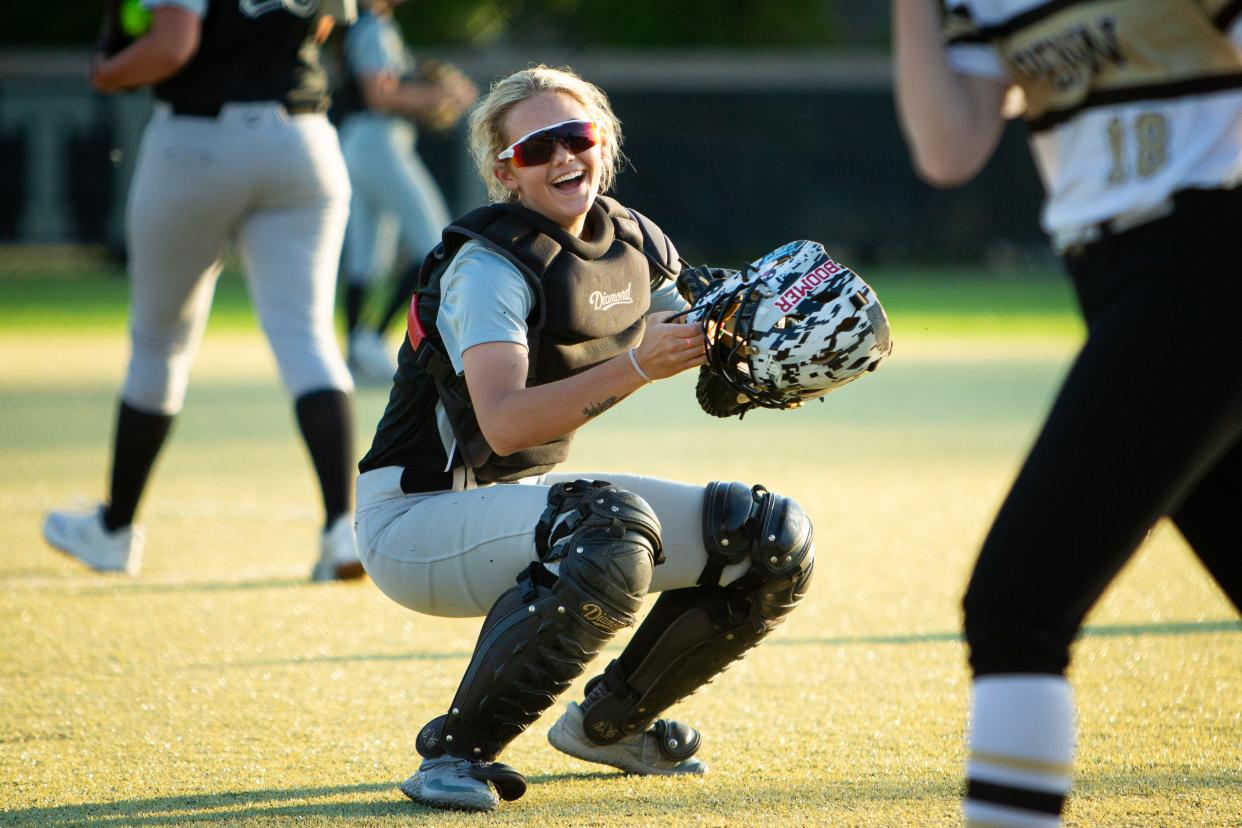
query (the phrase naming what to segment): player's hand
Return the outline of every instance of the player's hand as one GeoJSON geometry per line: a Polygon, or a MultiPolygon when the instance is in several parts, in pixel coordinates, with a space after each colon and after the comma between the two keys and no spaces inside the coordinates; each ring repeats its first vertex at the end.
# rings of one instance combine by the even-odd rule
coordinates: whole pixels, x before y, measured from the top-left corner
{"type": "Polygon", "coordinates": [[[108,58],[104,53],[98,51],[92,54],[91,65],[89,75],[89,81],[92,87],[98,91],[107,94],[121,91],[120,87],[118,87],[107,82],[106,77],[101,71],[108,58]]]}
{"type": "Polygon", "coordinates": [[[664,379],[700,365],[706,361],[705,342],[701,327],[696,323],[680,323],[665,321],[677,315],[673,311],[656,312],[648,316],[646,328],[642,342],[635,351],[635,356],[643,370],[653,379],[664,379]]]}
{"type": "Polygon", "coordinates": [[[456,106],[463,112],[471,106],[477,98],[478,92],[478,86],[466,76],[459,72],[454,72],[449,75],[444,84],[447,94],[456,106]]]}

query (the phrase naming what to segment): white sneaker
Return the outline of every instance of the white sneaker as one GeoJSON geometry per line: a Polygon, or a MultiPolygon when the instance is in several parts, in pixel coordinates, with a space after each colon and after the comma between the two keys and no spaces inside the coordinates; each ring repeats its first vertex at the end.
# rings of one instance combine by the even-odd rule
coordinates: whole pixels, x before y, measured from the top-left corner
{"type": "MultiPolygon", "coordinates": [[[[566,711],[549,730],[548,740],[556,749],[581,760],[609,765],[635,775],[702,775],[708,771],[707,765],[693,756],[678,760],[669,758],[661,750],[656,725],[644,732],[608,745],[597,745],[585,736],[581,707],[575,702],[569,702],[566,711]]],[[[673,748],[680,747],[674,743],[673,748]]]]}
{"type": "Polygon", "coordinates": [[[470,774],[472,764],[469,760],[448,755],[444,755],[436,758],[423,760],[417,772],[405,781],[399,788],[405,795],[416,802],[440,808],[473,811],[494,811],[499,803],[499,797],[488,782],[476,778],[470,774]]]}
{"type": "Polygon", "coordinates": [[[105,528],[102,517],[103,505],[98,505],[89,511],[79,512],[64,510],[51,511],[45,517],[43,532],[46,541],[54,548],[101,572],[115,572],[136,575],[140,570],[144,541],[144,532],[140,527],[130,526],[111,532],[105,528]]]}
{"type": "Polygon", "coordinates": [[[364,385],[387,384],[391,383],[396,369],[396,363],[391,351],[380,334],[371,330],[359,329],[350,334],[348,345],[348,364],[356,383],[364,385]]]}
{"type": "Polygon", "coordinates": [[[346,514],[337,518],[329,529],[324,532],[321,539],[321,555],[312,573],[312,580],[317,582],[355,579],[363,576],[365,571],[359,558],[353,521],[353,514],[346,514]]]}

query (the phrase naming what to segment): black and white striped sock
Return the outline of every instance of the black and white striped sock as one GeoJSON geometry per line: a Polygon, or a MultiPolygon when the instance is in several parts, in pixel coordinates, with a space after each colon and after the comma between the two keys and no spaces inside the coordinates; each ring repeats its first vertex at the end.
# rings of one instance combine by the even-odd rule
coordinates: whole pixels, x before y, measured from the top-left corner
{"type": "Polygon", "coordinates": [[[1068,682],[1058,675],[986,675],[974,681],[967,764],[967,782],[964,811],[967,828],[1059,828],[1065,799],[1070,787],[1071,767],[1075,734],[1073,697],[1068,682]]]}

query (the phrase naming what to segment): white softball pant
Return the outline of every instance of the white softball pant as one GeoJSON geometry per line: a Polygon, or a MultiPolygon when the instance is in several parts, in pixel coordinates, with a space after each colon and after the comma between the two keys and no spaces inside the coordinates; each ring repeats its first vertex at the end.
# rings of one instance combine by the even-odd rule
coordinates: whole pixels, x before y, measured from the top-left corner
{"type": "MultiPolygon", "coordinates": [[[[603,473],[551,473],[515,484],[499,484],[460,491],[407,495],[400,489],[400,467],[388,467],[365,472],[357,480],[357,537],[361,558],[371,579],[390,598],[409,609],[435,616],[464,617],[485,615],[502,593],[515,585],[517,575],[537,558],[534,537],[536,526],[546,506],[550,486],[578,479],[607,481],[644,498],[661,520],[665,562],[654,569],[651,592],[695,586],[707,560],[702,533],[703,486],[635,475],[603,473]]],[[[749,560],[725,568],[719,582],[726,585],[747,572],[749,560]]]]}
{"type": "Polygon", "coordinates": [[[432,175],[415,152],[416,131],[412,125],[399,117],[384,117],[363,113],[349,117],[341,127],[341,142],[353,189],[344,256],[346,278],[363,285],[390,269],[395,258],[395,244],[390,225],[395,222],[402,252],[410,263],[418,263],[440,241],[441,231],[451,221],[444,199],[432,175]]]}
{"type": "Polygon", "coordinates": [[[204,330],[222,260],[230,241],[236,242],[256,311],[276,358],[284,385],[295,398],[318,389],[353,389],[332,328],[335,282],[351,190],[335,130],[323,115],[290,115],[276,103],[227,104],[216,118],[176,116],[161,104],[146,129],[128,202],[127,233],[130,260],[132,353],[122,396],[131,406],[156,413],[176,414],[184,403],[188,374],[204,330]]]}

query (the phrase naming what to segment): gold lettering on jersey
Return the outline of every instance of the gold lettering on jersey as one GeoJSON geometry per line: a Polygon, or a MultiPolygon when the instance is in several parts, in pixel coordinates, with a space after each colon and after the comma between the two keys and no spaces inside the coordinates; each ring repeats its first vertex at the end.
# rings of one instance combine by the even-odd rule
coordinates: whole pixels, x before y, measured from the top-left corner
{"type": "Polygon", "coordinates": [[[1117,18],[1109,16],[1090,22],[1077,24],[1012,52],[1007,55],[1021,77],[1021,82],[1047,82],[1058,91],[1063,91],[1075,85],[1084,83],[1099,72],[1104,65],[1124,66],[1126,62],[1117,34],[1117,18]]]}
{"type": "MultiPolygon", "coordinates": [[[[1242,72],[1242,53],[1235,48],[1231,39],[1214,26],[1210,18],[1196,2],[1161,0],[1095,0],[1062,5],[990,40],[1005,62],[1012,79],[1022,88],[1027,104],[1026,117],[1034,122],[1047,114],[1075,110],[1094,96],[1113,92],[1162,87],[1242,72]]],[[[951,20],[955,37],[970,36],[973,24],[958,17],[951,20]]],[[[1124,139],[1134,148],[1133,124],[1126,124],[1124,139]]],[[[1156,155],[1150,156],[1146,169],[1160,166],[1156,155]]],[[[1158,136],[1148,134],[1149,144],[1155,146],[1158,136]]],[[[1115,149],[1118,136],[1109,134],[1110,143],[1115,149]]]]}
{"type": "Polygon", "coordinates": [[[594,626],[603,631],[613,633],[623,628],[626,624],[613,618],[596,603],[586,603],[581,605],[580,612],[583,618],[594,626]]]}
{"type": "Polygon", "coordinates": [[[1144,113],[1135,120],[1135,132],[1138,148],[1137,173],[1142,178],[1148,178],[1159,172],[1168,162],[1168,141],[1169,131],[1167,118],[1162,113],[1144,113]]]}
{"type": "Polygon", "coordinates": [[[1167,118],[1162,113],[1146,112],[1134,119],[1130,131],[1121,117],[1114,117],[1109,120],[1107,128],[1111,157],[1111,163],[1107,179],[1110,185],[1124,185],[1136,175],[1142,180],[1158,174],[1169,162],[1169,127],[1167,118]],[[1129,155],[1133,144],[1134,156],[1132,163],[1129,155]],[[1133,142],[1128,138],[1132,131],[1133,142]]]}

